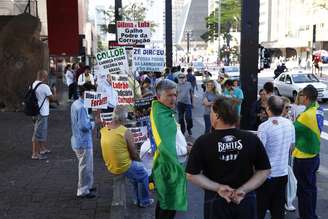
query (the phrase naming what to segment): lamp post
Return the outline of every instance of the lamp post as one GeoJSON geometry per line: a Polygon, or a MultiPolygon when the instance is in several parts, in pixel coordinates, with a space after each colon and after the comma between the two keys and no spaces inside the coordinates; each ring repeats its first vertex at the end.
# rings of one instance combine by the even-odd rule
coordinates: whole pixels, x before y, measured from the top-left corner
{"type": "Polygon", "coordinates": [[[172,0],[165,0],[165,38],[166,56],[166,67],[167,67],[171,68],[173,63],[172,62],[172,41],[173,43],[172,36],[172,0]]]}
{"type": "Polygon", "coordinates": [[[220,62],[221,58],[220,60],[221,55],[220,46],[221,48],[220,44],[220,40],[221,26],[220,22],[221,24],[221,0],[217,1],[216,2],[218,6],[217,11],[217,15],[218,19],[217,24],[218,40],[218,65],[220,65],[220,62]]]}

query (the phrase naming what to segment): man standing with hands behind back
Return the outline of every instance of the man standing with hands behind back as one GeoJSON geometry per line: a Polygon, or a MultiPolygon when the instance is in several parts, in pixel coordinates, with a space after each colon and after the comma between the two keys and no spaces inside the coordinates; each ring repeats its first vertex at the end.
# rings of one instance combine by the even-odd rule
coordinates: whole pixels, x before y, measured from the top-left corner
{"type": "Polygon", "coordinates": [[[204,219],[247,219],[256,218],[256,196],[254,190],[262,184],[270,174],[270,163],[262,143],[257,136],[249,132],[236,129],[235,125],[238,121],[238,115],[235,107],[232,103],[231,98],[220,97],[215,100],[211,110],[210,118],[212,126],[215,130],[198,138],[191,150],[186,170],[188,180],[201,187],[205,190],[204,205],[204,219]]]}

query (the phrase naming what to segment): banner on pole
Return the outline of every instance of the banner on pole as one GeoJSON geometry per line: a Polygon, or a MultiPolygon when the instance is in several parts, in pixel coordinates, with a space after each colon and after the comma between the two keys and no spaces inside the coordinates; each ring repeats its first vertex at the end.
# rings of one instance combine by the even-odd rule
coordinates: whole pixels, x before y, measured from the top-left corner
{"type": "Polygon", "coordinates": [[[112,87],[117,91],[118,95],[118,105],[129,105],[134,103],[133,91],[132,90],[129,86],[128,75],[112,75],[112,87]]]}
{"type": "Polygon", "coordinates": [[[96,55],[96,59],[102,73],[107,73],[105,74],[112,73],[121,73],[119,72],[127,73],[129,72],[129,68],[125,48],[119,47],[119,48],[98,52],[96,55]]]}
{"type": "Polygon", "coordinates": [[[107,105],[108,98],[105,93],[99,92],[85,91],[84,94],[84,107],[88,108],[99,109],[106,109],[108,104],[107,105]]]}
{"type": "Polygon", "coordinates": [[[137,71],[139,72],[143,71],[148,72],[152,72],[156,71],[157,72],[161,72],[163,69],[165,65],[165,56],[164,49],[152,49],[138,48],[134,48],[133,50],[132,61],[132,65],[133,71],[137,71]]]}
{"type": "Polygon", "coordinates": [[[147,44],[151,42],[151,29],[150,31],[151,23],[148,21],[117,21],[117,30],[118,44],[123,45],[142,45],[147,44]]]}
{"type": "Polygon", "coordinates": [[[131,132],[133,136],[134,142],[136,144],[142,143],[146,141],[148,137],[148,133],[147,126],[143,126],[141,127],[137,127],[129,128],[129,129],[131,132]]]}

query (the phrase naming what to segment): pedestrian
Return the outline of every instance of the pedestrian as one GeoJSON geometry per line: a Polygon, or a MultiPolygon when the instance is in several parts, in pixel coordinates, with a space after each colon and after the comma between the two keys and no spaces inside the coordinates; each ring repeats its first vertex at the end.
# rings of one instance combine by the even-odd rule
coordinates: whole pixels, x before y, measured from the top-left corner
{"type": "Polygon", "coordinates": [[[204,203],[204,219],[251,219],[256,218],[256,199],[255,190],[263,183],[270,173],[270,163],[262,143],[257,136],[249,132],[237,129],[236,125],[238,121],[238,114],[235,107],[232,102],[231,98],[220,96],[215,100],[211,109],[211,124],[214,129],[210,134],[203,135],[196,140],[191,150],[186,170],[188,180],[193,183],[199,186],[205,190],[204,203]]]}
{"type": "Polygon", "coordinates": [[[72,67],[69,63],[66,67],[65,74],[66,81],[66,85],[67,85],[69,89],[68,94],[68,98],[69,102],[72,102],[75,98],[74,96],[75,92],[75,88],[74,73],[72,69],[72,67]]]}
{"type": "Polygon", "coordinates": [[[127,107],[123,106],[117,106],[114,111],[112,117],[112,122],[105,127],[101,129],[101,146],[103,158],[109,172],[116,175],[120,175],[122,174],[128,178],[133,185],[134,191],[136,196],[136,200],[139,207],[149,207],[155,201],[149,197],[148,182],[148,174],[138,154],[136,145],[134,144],[133,135],[124,125],[127,119],[128,113],[127,107]]]}
{"type": "Polygon", "coordinates": [[[173,73],[169,67],[166,67],[164,71],[164,76],[165,78],[170,80],[173,81],[174,81],[174,78],[173,73]]]}
{"type": "Polygon", "coordinates": [[[274,88],[274,86],[272,82],[266,82],[263,86],[263,88],[265,96],[264,95],[265,100],[268,100],[269,98],[270,97],[275,94],[273,94],[274,88]]]}
{"type": "Polygon", "coordinates": [[[254,114],[255,112],[256,117],[253,130],[258,130],[258,126],[262,123],[266,121],[268,118],[268,116],[266,112],[267,100],[266,98],[264,89],[260,89],[259,94],[259,98],[255,103],[254,107],[253,108],[254,114]]]}
{"type": "Polygon", "coordinates": [[[192,73],[192,69],[191,67],[187,69],[187,74],[186,78],[187,76],[187,81],[191,83],[193,90],[194,93],[196,89],[198,92],[198,88],[196,78],[192,73]]]}
{"type": "Polygon", "coordinates": [[[205,70],[202,76],[202,83],[201,87],[203,88],[203,92],[207,91],[206,90],[206,82],[211,79],[211,75],[212,76],[210,72],[206,71],[205,70]]]}
{"type": "Polygon", "coordinates": [[[96,190],[93,186],[94,181],[93,170],[93,150],[92,131],[94,127],[94,122],[91,122],[86,108],[84,106],[84,91],[90,91],[92,87],[91,83],[87,83],[82,86],[79,86],[79,99],[74,101],[71,106],[71,123],[72,133],[71,142],[71,146],[78,160],[78,179],[77,198],[93,198],[96,196],[93,192],[96,190]]]}
{"type": "Polygon", "coordinates": [[[187,129],[189,136],[192,136],[192,130],[191,130],[193,126],[192,113],[192,105],[194,96],[193,94],[193,90],[192,86],[190,82],[186,81],[186,77],[185,75],[181,73],[178,77],[179,81],[177,88],[177,105],[179,124],[180,124],[182,133],[185,134],[186,128],[187,125],[187,129]]]}
{"type": "Polygon", "coordinates": [[[316,178],[316,173],[320,164],[319,154],[320,150],[320,135],[323,127],[324,117],[324,112],[317,102],[318,92],[313,85],[307,85],[303,90],[303,103],[306,107],[305,111],[299,115],[294,124],[296,132],[296,139],[295,148],[292,154],[294,158],[293,168],[297,181],[297,191],[299,215],[301,219],[307,219],[318,218],[316,214],[317,191],[316,178]]]}
{"type": "Polygon", "coordinates": [[[166,79],[159,81],[156,87],[156,95],[158,100],[152,101],[151,114],[150,113],[152,131],[155,142],[156,148],[153,164],[152,173],[152,177],[155,183],[158,201],[156,207],[155,219],[173,219],[177,211],[187,211],[186,182],[186,178],[184,168],[178,160],[176,142],[177,131],[178,127],[174,116],[177,96],[176,95],[177,87],[176,83],[166,79]]]}
{"type": "Polygon", "coordinates": [[[232,101],[235,107],[239,117],[240,117],[241,107],[242,102],[244,98],[242,90],[240,88],[236,87],[233,86],[233,81],[229,79],[225,82],[224,86],[224,90],[223,95],[227,97],[232,98],[232,101]]]}
{"type": "Polygon", "coordinates": [[[284,106],[282,114],[283,117],[288,119],[292,121],[293,121],[292,116],[291,107],[291,103],[290,99],[284,96],[281,97],[281,98],[284,104],[284,106]]]}
{"type": "Polygon", "coordinates": [[[147,77],[142,83],[142,86],[141,91],[143,99],[145,97],[149,97],[154,96],[154,94],[151,89],[150,86],[150,81],[147,77]]]}
{"type": "Polygon", "coordinates": [[[295,99],[294,104],[291,104],[291,115],[292,121],[295,121],[299,115],[301,113],[305,110],[305,106],[303,104],[303,92],[301,91],[299,91],[295,99]]]}
{"type": "Polygon", "coordinates": [[[282,114],[284,110],[285,104],[282,98],[277,96],[271,96],[268,101],[266,110],[269,117],[269,119],[260,125],[258,129],[258,135],[264,146],[270,161],[271,167],[271,173],[262,186],[258,188],[256,193],[257,201],[257,210],[259,219],[264,219],[267,211],[269,210],[272,218],[284,218],[285,213],[284,209],[285,201],[285,194],[288,177],[288,164],[290,148],[295,144],[295,130],[292,121],[284,117],[282,114]]]}
{"type": "Polygon", "coordinates": [[[78,78],[78,85],[80,86],[85,84],[86,83],[90,83],[94,88],[95,83],[94,82],[94,78],[92,74],[91,75],[91,70],[89,66],[85,66],[84,69],[84,73],[81,74],[78,78]]]}
{"type": "Polygon", "coordinates": [[[215,84],[213,80],[209,80],[206,85],[206,91],[203,96],[203,103],[202,101],[204,108],[204,114],[205,130],[205,134],[209,132],[211,128],[211,124],[210,117],[211,108],[215,99],[218,97],[218,93],[216,89],[215,84]]]}
{"type": "Polygon", "coordinates": [[[33,117],[34,123],[34,129],[32,139],[32,154],[31,159],[36,160],[40,160],[47,159],[47,156],[44,154],[50,153],[50,150],[46,148],[47,136],[48,128],[49,106],[49,101],[56,101],[56,90],[54,86],[53,93],[50,88],[47,84],[48,79],[48,75],[47,71],[43,70],[39,70],[37,73],[37,78],[32,85],[32,89],[36,88],[35,92],[38,102],[40,114],[34,118],[33,117]]]}

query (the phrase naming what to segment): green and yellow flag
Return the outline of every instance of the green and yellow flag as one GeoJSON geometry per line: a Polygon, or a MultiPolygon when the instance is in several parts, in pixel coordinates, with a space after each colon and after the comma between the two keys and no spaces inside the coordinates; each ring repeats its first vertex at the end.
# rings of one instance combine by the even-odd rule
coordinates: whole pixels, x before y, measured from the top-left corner
{"type": "Polygon", "coordinates": [[[324,116],[323,112],[317,103],[312,103],[304,112],[300,114],[296,121],[294,123],[296,136],[296,140],[295,145],[298,150],[305,153],[312,154],[318,154],[320,150],[320,136],[323,125],[324,116]]]}
{"type": "Polygon", "coordinates": [[[150,115],[152,132],[155,140],[156,148],[153,165],[152,174],[156,187],[157,193],[157,198],[159,201],[161,209],[170,210],[187,211],[186,182],[185,169],[178,161],[176,150],[176,140],[177,126],[173,110],[155,100],[152,103],[151,111],[150,115]]]}

